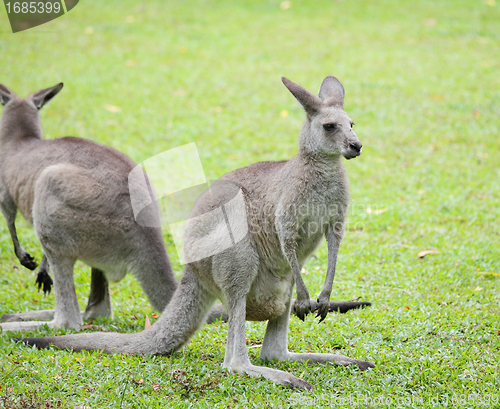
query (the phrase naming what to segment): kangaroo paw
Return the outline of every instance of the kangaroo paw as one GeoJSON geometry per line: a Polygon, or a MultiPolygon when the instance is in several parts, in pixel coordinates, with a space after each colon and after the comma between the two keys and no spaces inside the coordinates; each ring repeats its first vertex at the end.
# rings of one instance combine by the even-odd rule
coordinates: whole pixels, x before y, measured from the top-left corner
{"type": "Polygon", "coordinates": [[[23,266],[31,270],[33,270],[39,265],[34,261],[34,257],[32,257],[28,252],[24,252],[19,260],[23,266]]]}
{"type": "Polygon", "coordinates": [[[295,301],[294,306],[294,312],[297,316],[297,317],[303,321],[304,321],[306,316],[311,313],[312,308],[311,307],[311,303],[309,299],[298,299],[298,297],[295,301]]]}
{"type": "Polygon", "coordinates": [[[318,304],[316,318],[320,317],[319,322],[320,324],[327,316],[330,309],[330,304],[329,297],[324,297],[320,296],[317,301],[318,304]]]}
{"type": "Polygon", "coordinates": [[[38,285],[38,290],[39,292],[42,287],[45,296],[47,294],[50,294],[53,283],[53,281],[49,274],[46,270],[41,269],[38,273],[36,278],[35,285],[38,285]]]}

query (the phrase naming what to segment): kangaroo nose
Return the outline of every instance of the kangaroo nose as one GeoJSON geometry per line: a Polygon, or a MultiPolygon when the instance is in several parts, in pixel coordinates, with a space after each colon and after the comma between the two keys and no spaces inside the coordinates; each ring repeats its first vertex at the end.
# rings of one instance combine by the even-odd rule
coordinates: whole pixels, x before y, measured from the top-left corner
{"type": "Polygon", "coordinates": [[[361,151],[362,145],[361,143],[350,143],[349,146],[351,149],[359,153],[361,151]]]}

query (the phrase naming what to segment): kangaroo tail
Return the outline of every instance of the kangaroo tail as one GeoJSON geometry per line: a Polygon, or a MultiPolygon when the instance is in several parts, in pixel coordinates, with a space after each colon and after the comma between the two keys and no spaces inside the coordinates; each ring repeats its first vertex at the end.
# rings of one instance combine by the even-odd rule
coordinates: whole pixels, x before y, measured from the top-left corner
{"type": "MultiPolygon", "coordinates": [[[[363,302],[341,301],[330,301],[329,312],[334,312],[345,313],[350,310],[360,308],[371,306],[371,302],[363,302]]],[[[310,302],[312,311],[316,311],[318,309],[318,305],[317,300],[311,299],[310,302]]],[[[293,300],[292,303],[292,308],[291,313],[295,315],[295,311],[293,307],[293,300]]]]}
{"type": "Polygon", "coordinates": [[[362,308],[371,306],[371,302],[361,302],[341,301],[331,301],[329,311],[332,312],[346,313],[348,311],[354,309],[362,308]]]}
{"type": "MultiPolygon", "coordinates": [[[[371,306],[371,302],[357,302],[339,301],[341,302],[334,301],[330,301],[329,312],[334,312],[345,313],[350,310],[354,309],[367,307],[371,306]]],[[[221,304],[216,304],[211,310],[206,319],[206,323],[212,323],[219,319],[223,322],[228,322],[228,315],[221,304]]],[[[310,300],[313,312],[318,308],[317,300],[312,299],[310,300]]],[[[292,307],[291,312],[291,314],[295,314],[294,308],[292,307]]],[[[294,305],[294,301],[292,301],[292,305],[294,305]]]]}
{"type": "Polygon", "coordinates": [[[179,287],[174,294],[171,301],[157,321],[148,329],[138,333],[132,334],[109,333],[101,332],[38,338],[18,338],[17,341],[39,348],[47,348],[51,345],[59,349],[70,349],[75,351],[88,350],[101,350],[107,353],[131,353],[165,355],[170,354],[182,347],[196,332],[204,322],[205,317],[215,298],[204,288],[187,265],[179,287]]]}

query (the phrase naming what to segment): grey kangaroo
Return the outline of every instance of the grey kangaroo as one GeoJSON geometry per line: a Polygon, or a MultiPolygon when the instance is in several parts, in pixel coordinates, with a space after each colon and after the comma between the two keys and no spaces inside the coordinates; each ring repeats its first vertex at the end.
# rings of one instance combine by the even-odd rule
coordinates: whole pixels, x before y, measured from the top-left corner
{"type": "MultiPolygon", "coordinates": [[[[73,265],[78,258],[91,266],[91,289],[87,307],[83,314],[83,318],[112,317],[108,280],[120,281],[129,270],[135,274],[155,309],[162,311],[170,300],[177,286],[160,229],[140,226],[134,218],[129,193],[128,177],[135,164],[129,157],[113,149],[88,140],[70,137],[43,141],[39,110],[63,88],[62,83],[51,88],[45,89],[21,99],[5,86],[0,85],[0,99],[4,107],[0,122],[0,208],[7,222],[17,256],[23,265],[33,270],[36,266],[34,259],[20,246],[15,227],[16,209],[32,224],[45,252],[39,272],[47,275],[49,263],[54,273],[56,306],[54,310],[33,311],[19,314],[6,314],[1,318],[5,321],[25,321],[0,324],[4,330],[33,329],[46,323],[28,320],[49,320],[49,326],[78,328],[82,321],[73,282],[73,265]]],[[[330,309],[342,312],[370,303],[331,302],[330,309]]],[[[212,311],[208,319],[227,318],[219,304],[212,311]]],[[[148,217],[158,218],[157,209],[151,206],[148,217]]]]}
{"type": "MultiPolygon", "coordinates": [[[[43,311],[28,313],[24,317],[51,319],[50,326],[78,328],[83,322],[76,295],[73,278],[73,265],[78,258],[92,267],[91,291],[84,317],[112,316],[108,280],[116,281],[122,279],[128,270],[135,274],[153,306],[160,311],[167,305],[177,286],[160,229],[141,226],[134,220],[129,197],[128,174],[136,164],[125,155],[111,148],[88,140],[70,137],[43,141],[39,110],[63,88],[62,82],[53,87],[39,91],[23,99],[1,84],[0,97],[4,106],[0,123],[0,207],[5,218],[14,244],[15,252],[22,264],[29,268],[35,268],[33,259],[19,244],[15,227],[17,208],[34,227],[45,254],[42,264],[47,270],[49,265],[54,275],[55,311],[43,311]]],[[[3,329],[29,329],[43,324],[43,322],[1,323],[3,329]]]]}
{"type": "Polygon", "coordinates": [[[198,223],[201,216],[226,205],[223,215],[230,225],[243,226],[236,221],[247,220],[246,235],[234,228],[231,238],[235,244],[222,251],[204,258],[187,263],[179,286],[160,318],[148,329],[136,334],[92,333],[40,338],[23,338],[22,342],[45,349],[52,343],[55,347],[76,350],[101,350],[111,353],[170,354],[184,345],[203,323],[207,314],[216,299],[220,299],[228,312],[229,318],[227,342],[223,366],[236,373],[264,377],[279,384],[309,390],[313,388],[311,384],[288,373],[267,367],[252,365],[245,342],[245,320],[268,321],[260,358],[271,359],[331,363],[342,365],[354,364],[363,369],[374,367],[372,363],[330,353],[293,353],[287,349],[287,340],[290,311],[293,305],[298,317],[303,318],[316,307],[321,320],[326,317],[339,247],[343,234],[349,199],[348,180],[342,162],[342,157],[350,159],[360,155],[362,145],[352,128],[353,122],[343,109],[344,87],[335,77],[329,76],[322,83],[318,97],[283,77],[282,81],[306,111],[306,118],[300,134],[298,155],[288,161],[258,163],[231,172],[219,179],[220,188],[212,187],[199,197],[185,226],[185,251],[195,256],[197,251],[205,252],[203,237],[207,237],[209,224],[198,223]],[[324,235],[328,244],[328,264],[325,282],[317,302],[312,307],[307,289],[301,277],[301,267],[317,246],[324,235]],[[243,198],[244,210],[235,217],[228,212],[229,204],[235,195],[235,190],[224,186],[235,186],[243,198]],[[297,300],[292,302],[294,283],[297,287],[297,300]]]}

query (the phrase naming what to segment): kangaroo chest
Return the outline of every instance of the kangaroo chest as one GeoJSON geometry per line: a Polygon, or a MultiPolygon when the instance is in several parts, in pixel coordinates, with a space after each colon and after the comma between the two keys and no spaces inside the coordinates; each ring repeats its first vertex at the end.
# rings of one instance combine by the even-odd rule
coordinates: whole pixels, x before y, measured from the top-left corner
{"type": "Polygon", "coordinates": [[[324,233],[326,227],[339,223],[343,223],[346,217],[349,199],[349,193],[346,185],[338,183],[325,183],[311,186],[302,193],[300,203],[296,208],[296,212],[297,229],[300,236],[306,235],[308,236],[313,235],[317,232],[324,233]]]}

